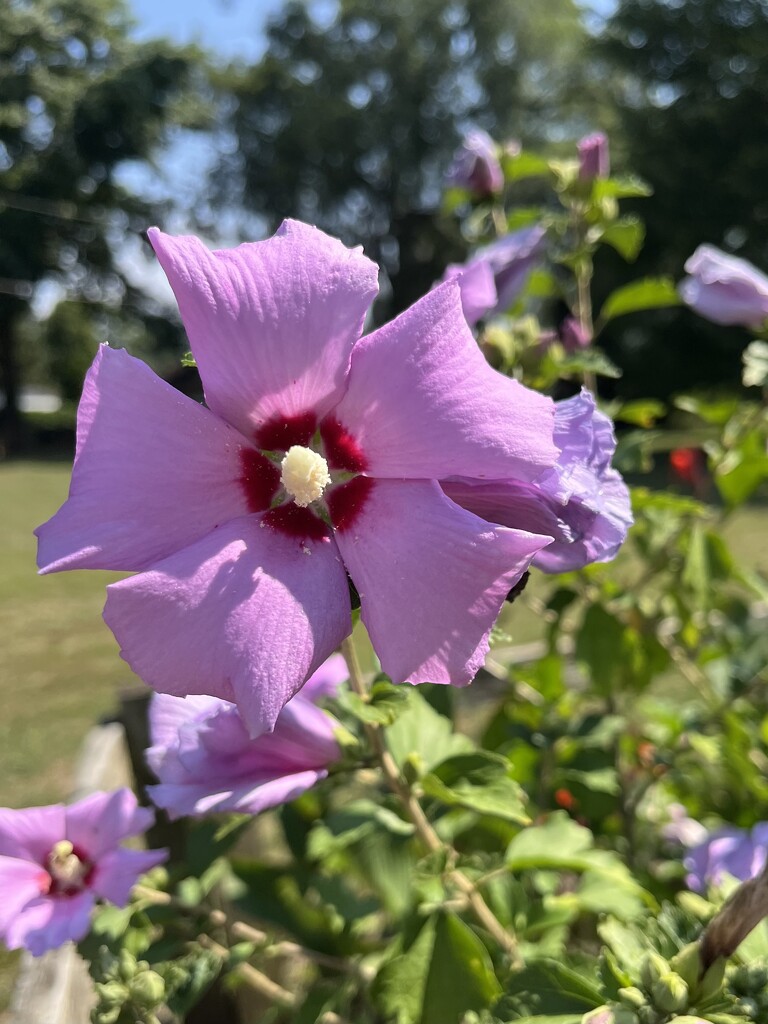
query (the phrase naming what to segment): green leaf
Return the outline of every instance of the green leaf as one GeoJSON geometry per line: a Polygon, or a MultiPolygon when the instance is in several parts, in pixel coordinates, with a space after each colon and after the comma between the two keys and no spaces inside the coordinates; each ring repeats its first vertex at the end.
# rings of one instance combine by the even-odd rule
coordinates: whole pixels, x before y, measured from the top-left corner
{"type": "Polygon", "coordinates": [[[526,178],[550,175],[551,171],[549,161],[545,158],[531,152],[523,151],[516,155],[504,155],[501,162],[507,182],[512,182],[522,180],[526,178]]]}
{"type": "Polygon", "coordinates": [[[424,793],[449,806],[459,806],[483,815],[488,815],[519,823],[526,823],[530,820],[525,810],[523,789],[509,776],[509,765],[505,758],[485,751],[478,751],[473,753],[457,755],[443,762],[421,780],[424,793]]]}
{"type": "Polygon", "coordinates": [[[612,246],[626,260],[630,262],[634,261],[642,247],[645,236],[645,228],[643,222],[636,216],[629,215],[620,218],[608,226],[602,233],[601,240],[612,246]]]}
{"type": "Polygon", "coordinates": [[[192,957],[185,958],[183,962],[187,969],[184,982],[178,986],[166,1000],[168,1008],[182,1019],[195,1006],[217,978],[222,968],[222,960],[212,952],[208,950],[201,950],[192,957]]]}
{"type": "Polygon", "coordinates": [[[453,914],[442,914],[437,921],[434,946],[424,994],[424,1002],[420,1024],[444,1024],[453,1020],[458,1021],[467,1011],[485,1009],[494,1003],[501,993],[501,987],[494,973],[490,957],[484,945],[469,927],[453,914]]]}
{"type": "Polygon", "coordinates": [[[387,745],[398,766],[402,767],[408,762],[418,774],[424,774],[445,759],[455,754],[467,752],[474,749],[473,742],[463,735],[454,733],[451,721],[438,713],[414,689],[408,706],[395,723],[386,730],[387,745]]]}
{"type": "Polygon", "coordinates": [[[581,351],[568,355],[557,363],[560,376],[584,375],[585,371],[614,379],[622,376],[622,372],[600,348],[591,347],[581,351]]]}
{"type": "Polygon", "coordinates": [[[652,427],[656,420],[665,415],[666,407],[661,401],[651,399],[629,401],[622,403],[617,403],[616,407],[610,410],[613,419],[645,428],[652,427]]]}
{"type": "Polygon", "coordinates": [[[339,704],[360,721],[367,723],[391,725],[406,708],[411,691],[406,686],[395,686],[389,682],[379,681],[372,688],[369,701],[364,700],[357,694],[349,690],[342,690],[337,697],[339,704]]]}
{"type": "MultiPolygon", "coordinates": [[[[541,1009],[545,1014],[559,1016],[563,1015],[582,1014],[601,1005],[604,1001],[601,991],[596,982],[585,977],[573,969],[554,959],[540,959],[532,962],[511,977],[506,986],[506,995],[502,1007],[507,998],[531,996],[525,1003],[535,1003],[535,1009],[541,1009]]],[[[493,1011],[498,1014],[501,1006],[493,1011]]],[[[542,1019],[537,1016],[531,1019],[542,1019]]]]}
{"type": "Polygon", "coordinates": [[[651,187],[635,175],[618,178],[597,179],[594,184],[593,194],[596,199],[611,197],[616,199],[646,197],[652,194],[651,187]]]}
{"type": "Polygon", "coordinates": [[[404,953],[385,963],[374,980],[371,993],[375,1005],[385,1017],[394,1019],[397,1024],[420,1024],[429,968],[434,948],[436,923],[434,918],[430,918],[404,953]]]}
{"type": "Polygon", "coordinates": [[[644,278],[617,289],[606,299],[598,318],[604,323],[623,315],[649,309],[669,307],[680,305],[680,300],[674,282],[669,278],[644,278]]]}

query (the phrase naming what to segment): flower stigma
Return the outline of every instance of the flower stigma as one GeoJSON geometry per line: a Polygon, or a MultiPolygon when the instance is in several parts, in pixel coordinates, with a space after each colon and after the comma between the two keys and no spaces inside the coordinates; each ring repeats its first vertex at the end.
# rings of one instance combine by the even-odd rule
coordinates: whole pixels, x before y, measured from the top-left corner
{"type": "Polygon", "coordinates": [[[320,454],[306,447],[295,445],[288,450],[281,463],[281,482],[296,505],[303,508],[320,498],[331,480],[327,462],[320,454]]]}
{"type": "Polygon", "coordinates": [[[60,889],[67,890],[82,888],[86,877],[91,867],[75,853],[73,845],[69,840],[60,840],[53,847],[48,858],[48,870],[53,880],[60,889]]]}

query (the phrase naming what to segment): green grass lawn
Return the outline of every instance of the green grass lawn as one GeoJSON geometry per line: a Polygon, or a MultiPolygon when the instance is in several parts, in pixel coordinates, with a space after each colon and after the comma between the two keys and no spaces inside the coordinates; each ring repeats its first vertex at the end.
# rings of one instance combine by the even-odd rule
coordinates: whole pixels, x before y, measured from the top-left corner
{"type": "Polygon", "coordinates": [[[135,678],[119,656],[117,645],[101,618],[106,584],[119,576],[110,573],[82,571],[39,577],[36,572],[34,527],[51,516],[66,497],[70,473],[69,463],[17,463],[0,466],[0,654],[0,806],[18,806],[56,801],[68,797],[73,783],[72,770],[79,746],[89,727],[114,706],[117,686],[135,678]]]}

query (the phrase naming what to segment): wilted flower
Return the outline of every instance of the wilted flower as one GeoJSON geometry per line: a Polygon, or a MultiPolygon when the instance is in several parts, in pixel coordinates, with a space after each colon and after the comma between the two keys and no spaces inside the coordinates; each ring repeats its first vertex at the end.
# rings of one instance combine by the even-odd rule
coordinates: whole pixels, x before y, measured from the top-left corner
{"type": "Polygon", "coordinates": [[[727,826],[712,833],[707,838],[690,849],[684,860],[684,864],[689,873],[686,880],[688,887],[699,892],[705,891],[708,884],[719,885],[726,873],[741,882],[756,876],[765,865],[768,840],[768,822],[762,822],[755,825],[751,832],[732,826],[727,826]]]}
{"type": "Polygon", "coordinates": [[[334,737],[334,721],[312,702],[335,692],[347,675],[346,663],[341,655],[332,656],[279,713],[273,732],[251,739],[235,705],[211,696],[174,697],[166,694],[154,694],[150,706],[150,734],[152,745],[146,752],[147,761],[161,783],[147,787],[151,800],[174,817],[228,811],[254,813],[290,801],[328,775],[328,766],[339,759],[341,751],[334,737]]]}
{"type": "Polygon", "coordinates": [[[523,289],[532,271],[542,257],[545,243],[546,229],[538,224],[509,234],[481,249],[465,264],[450,264],[443,275],[443,281],[456,280],[461,290],[462,307],[468,323],[472,325],[485,316],[507,310],[523,289]]]}
{"type": "Polygon", "coordinates": [[[486,198],[501,191],[504,185],[504,175],[498,159],[498,147],[489,134],[480,129],[475,129],[467,133],[454,155],[453,162],[447,174],[448,184],[466,189],[478,198],[486,198]]]}
{"type": "Polygon", "coordinates": [[[0,935],[9,949],[25,948],[37,957],[67,941],[83,939],[89,928],[91,912],[98,897],[120,906],[124,906],[138,877],[166,859],[167,850],[120,849],[121,840],[146,831],[154,821],[153,811],[138,806],[135,795],[126,788],[109,793],[99,792],[69,806],[57,805],[16,810],[0,808],[0,935]]]}
{"type": "Polygon", "coordinates": [[[546,572],[556,573],[575,570],[593,562],[607,561],[615,556],[633,522],[629,492],[620,474],[610,466],[616,443],[610,419],[597,410],[592,394],[584,388],[580,394],[556,404],[555,421],[555,441],[562,450],[557,465],[532,483],[504,480],[488,481],[442,480],[443,489],[452,499],[476,514],[495,523],[540,524],[555,540],[535,556],[533,564],[546,572]]]}
{"type": "Polygon", "coordinates": [[[591,180],[597,178],[606,178],[610,170],[609,142],[606,135],[601,132],[596,132],[581,139],[577,145],[579,160],[579,179],[584,180],[591,180]]]}
{"type": "Polygon", "coordinates": [[[747,261],[727,254],[714,246],[705,244],[699,246],[685,264],[685,269],[690,276],[679,284],[679,293],[684,302],[704,318],[723,325],[740,325],[757,328],[762,326],[768,318],[768,277],[747,261]]]}
{"type": "Polygon", "coordinates": [[[578,319],[571,316],[565,318],[560,327],[560,336],[563,346],[567,352],[573,352],[589,346],[591,342],[591,336],[588,330],[584,328],[578,319]]]}
{"type": "Polygon", "coordinates": [[[271,240],[211,253],[195,237],[171,238],[152,228],[149,236],[174,289],[205,390],[207,409],[178,393],[126,352],[102,346],[87,377],[78,416],[78,441],[70,498],[39,531],[39,563],[45,572],[81,567],[133,570],[139,574],[110,586],[104,615],[131,667],[156,690],[180,695],[206,693],[237,704],[252,735],[272,729],[282,708],[352,629],[347,572],[361,597],[361,615],[385,672],[396,681],[468,684],[484,660],[490,629],[505,597],[549,536],[487,524],[447,499],[436,481],[446,477],[534,481],[556,463],[553,403],[489,368],[463,318],[458,285],[441,285],[388,325],[360,340],[364,317],[377,289],[376,264],[316,229],[287,220],[271,240]]]}

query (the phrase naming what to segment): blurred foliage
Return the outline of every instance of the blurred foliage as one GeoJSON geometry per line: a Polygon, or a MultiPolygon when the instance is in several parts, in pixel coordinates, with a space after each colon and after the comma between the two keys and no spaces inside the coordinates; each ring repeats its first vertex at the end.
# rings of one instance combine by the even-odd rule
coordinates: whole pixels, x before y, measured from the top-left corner
{"type": "Polygon", "coordinates": [[[424,0],[417,4],[404,0],[383,4],[368,0],[342,0],[330,25],[313,4],[288,3],[269,25],[267,52],[256,66],[244,70],[236,66],[221,84],[232,100],[231,125],[238,147],[216,172],[222,204],[240,203],[274,225],[287,215],[307,219],[352,244],[363,242],[369,255],[386,269],[392,290],[387,314],[398,312],[424,293],[452,259],[459,259],[466,249],[454,225],[437,214],[443,176],[460,136],[470,123],[481,124],[504,140],[525,138],[533,143],[574,134],[589,125],[600,101],[582,54],[586,37],[574,0],[553,0],[545,7],[502,0],[424,0]]]}
{"type": "Polygon", "coordinates": [[[94,318],[102,312],[101,339],[106,332],[106,321],[118,311],[128,331],[144,333],[158,327],[157,312],[126,278],[120,263],[121,248],[134,242],[158,212],[123,185],[119,172],[129,162],[150,160],[173,124],[202,124],[204,94],[198,68],[199,55],[163,43],[137,44],[128,37],[131,23],[123,0],[10,0],[0,6],[0,383],[7,400],[3,418],[6,451],[13,451],[21,443],[18,404],[23,368],[20,333],[35,287],[44,279],[59,284],[68,298],[89,303],[83,340],[72,350],[68,345],[74,326],[75,306],[64,309],[47,332],[53,378],[70,394],[82,370],[86,338],[95,343],[94,318]]]}

